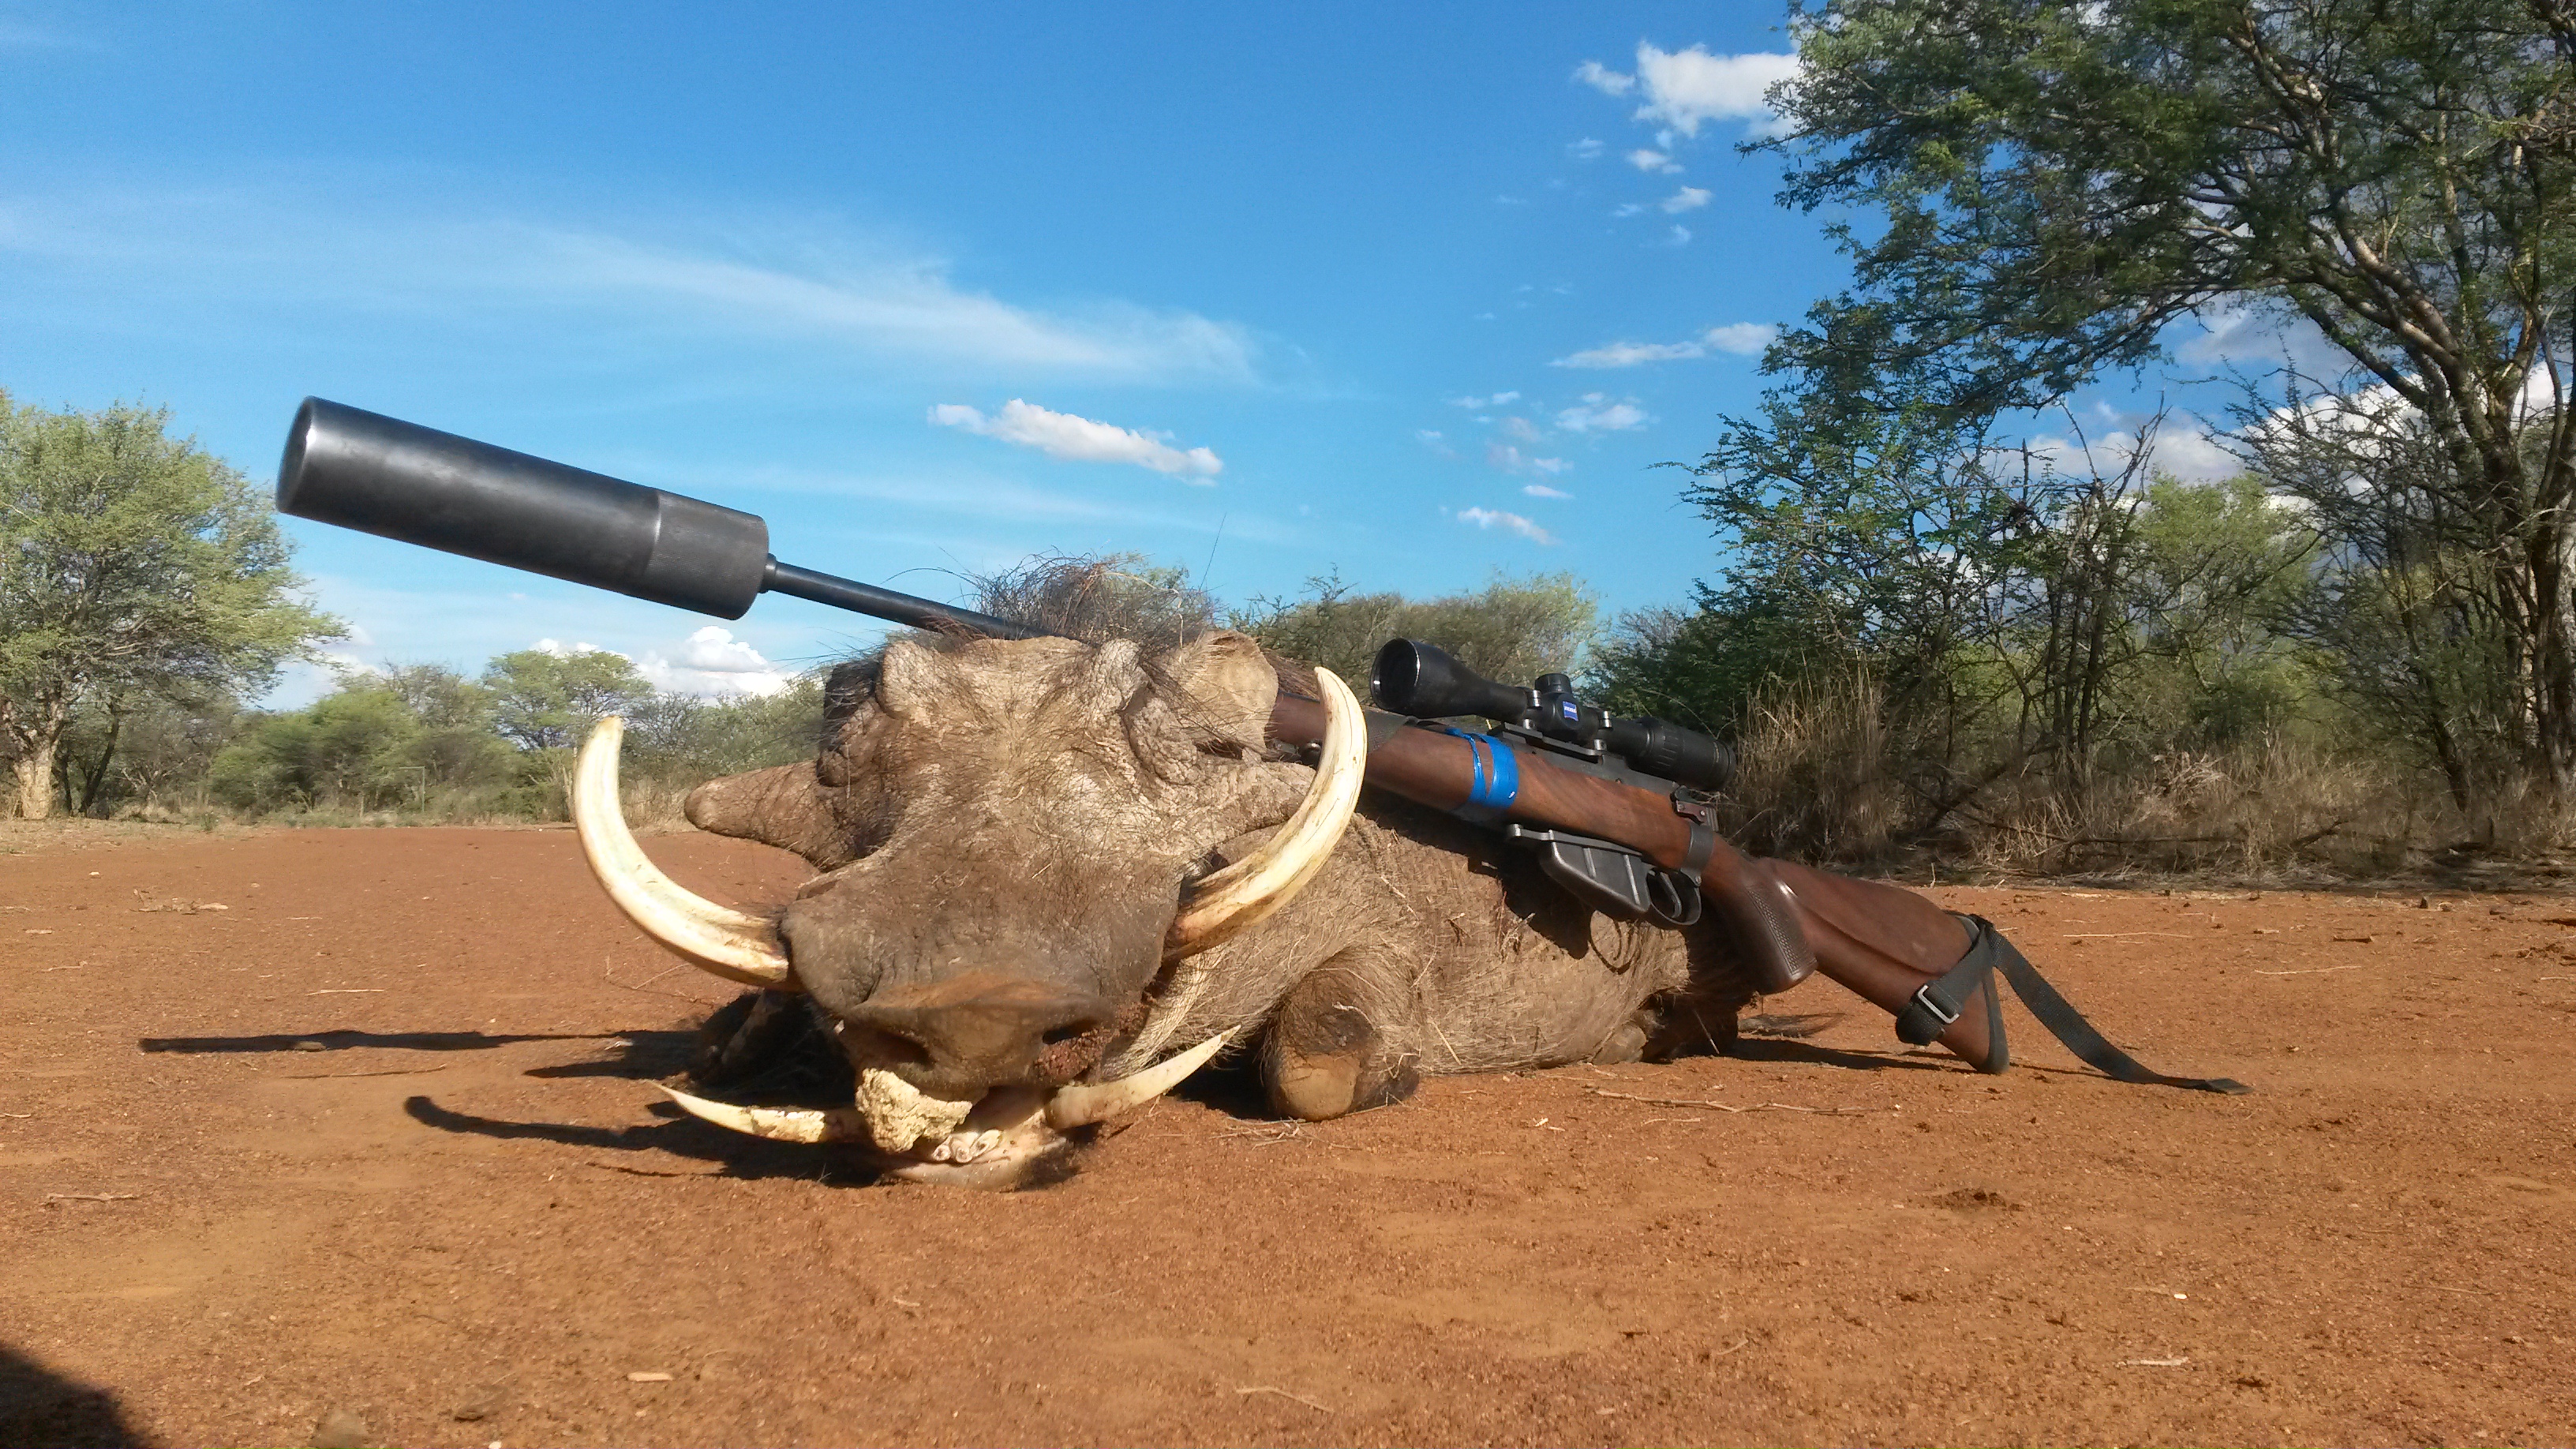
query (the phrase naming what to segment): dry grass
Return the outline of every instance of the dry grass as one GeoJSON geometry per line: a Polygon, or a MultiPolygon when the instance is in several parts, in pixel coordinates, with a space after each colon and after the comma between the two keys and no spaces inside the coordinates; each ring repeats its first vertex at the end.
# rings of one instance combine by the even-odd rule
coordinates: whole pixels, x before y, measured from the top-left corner
{"type": "Polygon", "coordinates": [[[2027,877],[2185,875],[2307,883],[2477,876],[2528,883],[2565,877],[2576,838],[2576,811],[2556,810],[2527,790],[2482,800],[2474,819],[2455,809],[2437,776],[2378,753],[2332,753],[2315,742],[2281,738],[2225,753],[2164,752],[2123,771],[2099,773],[2078,792],[2038,760],[1954,746],[1945,771],[1926,767],[1939,743],[1891,729],[1877,688],[1865,678],[1793,688],[1758,708],[1739,743],[1741,768],[1729,800],[1731,834],[1749,850],[1857,869],[1903,871],[1912,868],[2027,877]],[[1946,801],[1923,781],[1945,780],[1946,801]]]}

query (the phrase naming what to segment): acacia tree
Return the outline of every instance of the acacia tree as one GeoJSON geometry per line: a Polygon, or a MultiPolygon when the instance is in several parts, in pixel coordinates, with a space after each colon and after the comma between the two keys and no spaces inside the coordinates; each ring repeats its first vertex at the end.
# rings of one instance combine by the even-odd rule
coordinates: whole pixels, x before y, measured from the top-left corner
{"type": "Polygon", "coordinates": [[[1736,562],[1722,587],[1703,587],[1696,619],[1640,619],[1605,653],[1602,677],[1620,708],[1669,708],[1726,726],[1782,687],[1859,672],[1883,704],[1895,753],[1886,763],[1919,805],[1913,830],[1929,829],[2006,775],[2044,773],[2070,804],[2081,802],[2106,756],[2138,753],[2139,684],[2170,660],[2206,652],[2202,636],[2242,617],[2251,586],[2297,562],[2244,531],[2191,526],[2201,507],[2189,490],[2149,477],[2153,423],[2115,447],[2092,448],[2070,410],[2061,421],[2076,440],[2063,459],[2028,446],[2006,447],[1925,402],[1839,417],[1825,428],[1803,398],[1775,394],[1764,421],[1734,421],[1686,494],[1711,519],[1736,562]]]}
{"type": "Polygon", "coordinates": [[[1796,14],[1802,72],[1774,91],[1786,133],[1763,143],[1788,159],[1783,201],[1805,208],[1856,206],[1886,223],[1871,233],[1837,224],[1856,282],[1778,341],[1765,368],[1801,378],[1799,426],[1831,431],[1893,394],[1962,425],[2060,398],[2101,370],[2153,359],[2169,324],[2213,306],[2266,308],[2311,322],[2352,364],[2355,385],[2376,386],[2416,415],[2453,476],[2498,583],[2532,769],[2564,798],[2576,787],[2576,410],[2564,406],[2576,321],[2576,21],[2561,0],[2110,0],[1825,0],[1796,14]]]}
{"type": "Polygon", "coordinates": [[[493,657],[484,670],[480,685],[489,694],[491,727],[522,751],[560,751],[579,745],[595,722],[609,715],[632,715],[653,697],[653,687],[624,655],[584,647],[567,653],[533,648],[493,657]]]}
{"type": "Polygon", "coordinates": [[[301,580],[288,568],[289,547],[266,500],[236,471],[187,440],[167,436],[167,411],[115,406],[93,413],[16,407],[0,392],[0,745],[11,761],[20,816],[36,820],[50,815],[57,785],[56,754],[76,709],[120,714],[143,697],[168,694],[229,695],[263,686],[281,661],[336,633],[338,624],[292,597],[301,580]]]}

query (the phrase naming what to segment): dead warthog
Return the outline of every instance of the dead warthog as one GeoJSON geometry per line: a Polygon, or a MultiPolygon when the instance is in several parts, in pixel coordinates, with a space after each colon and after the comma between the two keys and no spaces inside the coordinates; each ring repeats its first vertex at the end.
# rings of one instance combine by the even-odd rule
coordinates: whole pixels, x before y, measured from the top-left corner
{"type": "Polygon", "coordinates": [[[723,1011],[691,1085],[718,1092],[793,1035],[828,1041],[846,1061],[851,1105],[828,1108],[741,1107],[673,1091],[691,1113],[766,1138],[867,1143],[899,1176],[1007,1187],[1028,1179],[1089,1128],[1158,1096],[1223,1049],[1253,1052],[1280,1112],[1318,1120],[1403,1099],[1423,1075],[1627,1060],[1729,1036],[1750,989],[1715,935],[1614,921],[1573,900],[1488,832],[1398,801],[1359,797],[1366,729],[1358,703],[1330,673],[1276,663],[1245,635],[1215,631],[1164,651],[1055,639],[890,645],[878,659],[836,671],[816,759],[708,782],[688,798],[695,825],[797,852],[819,873],[771,915],[737,913],[688,894],[653,869],[622,824],[616,797],[617,721],[606,721],[583,754],[575,811],[590,862],[618,905],[651,936],[696,965],[766,990],[723,1011]],[[1264,742],[1282,684],[1326,701],[1327,737],[1312,764],[1264,742]]]}

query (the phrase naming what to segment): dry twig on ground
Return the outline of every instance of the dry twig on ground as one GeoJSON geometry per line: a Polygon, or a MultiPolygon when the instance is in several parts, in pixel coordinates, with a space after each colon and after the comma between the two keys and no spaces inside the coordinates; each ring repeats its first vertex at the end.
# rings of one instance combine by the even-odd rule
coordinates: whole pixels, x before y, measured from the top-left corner
{"type": "Polygon", "coordinates": [[[1241,1396],[1263,1393],[1273,1394],[1293,1401],[1322,1413],[1330,1414],[1332,1410],[1315,1400],[1277,1387],[1264,1385],[1238,1387],[1235,1391],[1241,1396]]]}
{"type": "Polygon", "coordinates": [[[1898,1111],[1896,1107],[1879,1108],[1843,1107],[1822,1108],[1780,1103],[1764,1103],[1740,1106],[1702,1099],[1678,1099],[1621,1093],[1586,1086],[1585,1091],[1597,1096],[1660,1106],[1706,1108],[1729,1113],[1744,1113],[1775,1110],[1821,1115],[1868,1115],[1883,1111],[1898,1111]]]}

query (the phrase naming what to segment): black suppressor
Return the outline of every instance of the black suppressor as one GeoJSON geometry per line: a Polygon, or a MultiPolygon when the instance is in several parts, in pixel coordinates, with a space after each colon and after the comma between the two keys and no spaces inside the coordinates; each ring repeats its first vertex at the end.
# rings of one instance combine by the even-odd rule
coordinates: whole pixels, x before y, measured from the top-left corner
{"type": "Polygon", "coordinates": [[[756,516],[315,398],[306,398],[294,419],[278,474],[278,511],[729,619],[743,616],[759,592],[775,591],[921,628],[963,630],[1004,638],[1034,637],[1043,630],[780,562],[769,554],[767,524],[756,516]]]}
{"type": "Polygon", "coordinates": [[[1515,688],[1484,678],[1432,644],[1398,638],[1385,644],[1375,657],[1370,685],[1379,705],[1417,719],[1478,715],[1554,740],[1619,756],[1640,772],[1706,790],[1724,790],[1734,774],[1735,760],[1729,747],[1714,738],[1653,717],[1618,718],[1575,697],[1567,675],[1554,673],[1540,676],[1530,688],[1515,688]]]}

